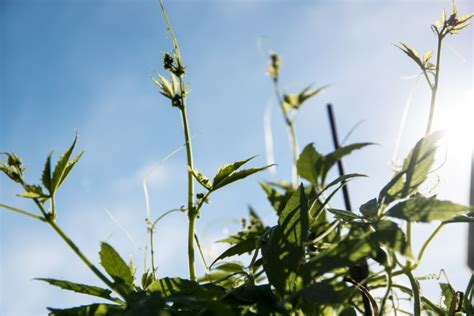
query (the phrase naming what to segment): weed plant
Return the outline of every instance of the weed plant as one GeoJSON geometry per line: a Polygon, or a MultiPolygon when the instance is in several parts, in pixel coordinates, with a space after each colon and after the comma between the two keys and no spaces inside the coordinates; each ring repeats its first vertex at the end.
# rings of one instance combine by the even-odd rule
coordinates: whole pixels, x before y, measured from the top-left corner
{"type": "Polygon", "coordinates": [[[181,209],[188,217],[187,245],[189,278],[158,277],[153,244],[155,225],[166,213],[154,220],[147,215],[147,227],[149,235],[150,267],[140,276],[136,276],[133,263],[127,264],[111,245],[102,242],[100,249],[100,267],[91,262],[61,228],[56,219],[55,197],[83,153],[74,155],[77,137],[53,167],[51,152],[46,158],[40,184],[26,183],[24,176],[25,168],[20,158],[12,152],[3,153],[5,160],[0,163],[0,170],[23,190],[19,197],[30,199],[38,211],[33,212],[2,204],[1,208],[29,217],[50,226],[82,261],[103,283],[104,288],[69,281],[46,278],[37,279],[60,288],[97,297],[108,302],[64,309],[49,308],[50,315],[138,315],[366,315],[409,314],[452,315],[463,313],[474,316],[474,275],[466,285],[466,290],[454,289],[449,283],[440,283],[441,303],[435,302],[422,295],[416,272],[430,243],[445,225],[474,222],[470,207],[424,195],[420,189],[432,170],[438,142],[444,133],[432,130],[440,77],[441,55],[444,41],[468,26],[473,14],[459,16],[454,3],[450,14],[443,13],[441,19],[431,26],[436,39],[436,51],[421,55],[413,48],[402,42],[398,47],[417,65],[431,92],[430,110],[425,133],[408,154],[393,176],[374,197],[353,211],[347,199],[345,209],[331,208],[330,201],[350,180],[359,181],[363,174],[344,174],[341,159],[372,143],[356,143],[340,147],[335,136],[335,151],[320,153],[311,143],[300,152],[294,127],[297,113],[305,103],[327,87],[313,88],[309,86],[294,94],[282,94],[280,87],[280,57],[274,53],[270,57],[267,72],[274,84],[274,90],[288,131],[293,160],[291,182],[260,182],[263,191],[278,217],[277,223],[265,224],[252,208],[242,230],[220,241],[229,247],[213,261],[202,276],[196,275],[195,254],[202,252],[195,230],[196,223],[212,195],[223,188],[271,166],[244,168],[253,157],[223,165],[212,178],[203,175],[193,164],[193,154],[187,110],[188,87],[186,83],[186,67],[178,43],[161,0],[161,8],[172,42],[173,49],[163,55],[164,74],[158,74],[153,80],[160,92],[181,117],[187,159],[187,205],[181,209]],[[414,222],[439,222],[438,226],[417,252],[412,247],[412,226],[414,222]],[[399,297],[409,297],[412,309],[406,312],[399,303],[399,297]],[[329,171],[337,165],[341,176],[329,180],[329,171]],[[245,254],[250,254],[250,260],[245,261],[245,254]],[[195,185],[201,187],[198,194],[195,185]]]}

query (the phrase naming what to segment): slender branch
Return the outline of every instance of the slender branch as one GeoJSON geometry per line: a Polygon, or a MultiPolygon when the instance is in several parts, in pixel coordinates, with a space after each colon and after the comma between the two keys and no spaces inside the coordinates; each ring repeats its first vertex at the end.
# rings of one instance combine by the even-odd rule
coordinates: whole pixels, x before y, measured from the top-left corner
{"type": "Polygon", "coordinates": [[[48,219],[48,223],[58,234],[66,243],[79,257],[94,274],[101,280],[110,288],[115,290],[119,294],[124,297],[124,293],[116,288],[113,282],[106,277],[99,269],[92,264],[89,260],[76,245],[62,230],[54,221],[48,219]]]}
{"type": "Polygon", "coordinates": [[[412,268],[412,270],[416,269],[418,266],[423,257],[424,253],[431,242],[443,227],[445,223],[441,223],[433,232],[429,237],[424,243],[417,258],[417,262],[412,268]]]}
{"type": "Polygon", "coordinates": [[[410,269],[405,267],[404,272],[408,278],[412,289],[412,293],[414,301],[414,316],[420,316],[421,314],[421,301],[419,288],[419,284],[414,277],[410,269]]]}
{"type": "Polygon", "coordinates": [[[429,117],[426,130],[425,135],[428,135],[431,131],[434,118],[435,107],[436,103],[437,93],[439,81],[439,76],[441,56],[441,50],[443,37],[442,32],[438,36],[437,57],[436,64],[434,82],[431,87],[431,99],[429,117]]]}
{"type": "Polygon", "coordinates": [[[0,208],[3,208],[20,214],[36,219],[41,221],[46,222],[46,220],[45,218],[23,210],[13,207],[4,204],[0,204],[0,208]]]}
{"type": "Polygon", "coordinates": [[[202,262],[206,270],[206,273],[209,274],[210,272],[209,267],[205,259],[204,254],[201,247],[197,234],[194,235],[198,251],[202,262]]]}

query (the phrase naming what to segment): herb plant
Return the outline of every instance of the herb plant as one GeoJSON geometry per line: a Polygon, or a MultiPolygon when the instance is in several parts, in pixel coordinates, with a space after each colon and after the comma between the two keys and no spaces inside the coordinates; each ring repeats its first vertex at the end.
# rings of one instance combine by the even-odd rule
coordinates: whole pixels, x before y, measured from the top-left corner
{"type": "Polygon", "coordinates": [[[159,277],[156,270],[153,246],[155,224],[167,213],[154,220],[147,218],[151,267],[138,278],[132,263],[127,264],[111,245],[102,242],[99,254],[101,268],[92,263],[60,227],[56,220],[55,196],[82,154],[73,155],[78,137],[53,167],[52,152],[47,156],[40,185],[25,183],[23,162],[15,153],[3,153],[6,159],[0,163],[0,170],[23,189],[20,197],[30,199],[39,211],[31,212],[0,203],[1,208],[35,219],[50,226],[104,284],[103,288],[62,280],[47,278],[38,279],[60,288],[97,297],[110,302],[64,309],[49,308],[50,315],[312,315],[384,315],[404,312],[418,316],[423,313],[437,315],[474,314],[474,275],[463,292],[447,283],[439,284],[443,301],[439,304],[422,295],[416,271],[429,244],[446,224],[474,222],[470,207],[424,195],[421,188],[432,169],[438,142],[442,136],[441,131],[432,131],[439,81],[442,48],[445,40],[468,26],[473,14],[459,16],[454,4],[449,16],[444,11],[440,21],[431,26],[437,40],[436,55],[430,51],[420,56],[414,48],[402,43],[398,47],[416,63],[431,90],[430,112],[425,134],[408,154],[394,175],[375,197],[353,211],[347,202],[345,210],[331,207],[331,199],[351,181],[359,181],[363,174],[343,174],[341,160],[355,150],[362,149],[372,143],[356,143],[340,147],[337,143],[334,151],[323,154],[310,143],[300,152],[294,127],[296,115],[303,104],[327,87],[313,88],[309,86],[294,94],[282,94],[279,87],[281,63],[279,55],[271,54],[267,72],[274,84],[275,92],[288,131],[293,160],[292,182],[260,182],[261,187],[278,217],[278,221],[272,225],[264,224],[255,210],[251,209],[241,231],[220,241],[230,246],[215,259],[202,276],[196,275],[195,253],[201,251],[195,228],[197,220],[212,194],[229,185],[271,167],[266,166],[243,169],[253,157],[223,165],[211,179],[202,174],[194,165],[187,109],[188,86],[185,82],[186,67],[166,12],[160,0],[161,8],[174,48],[163,56],[164,75],[158,74],[153,80],[160,92],[181,115],[187,158],[187,205],[182,210],[188,214],[188,256],[189,278],[159,277]],[[430,223],[434,221],[440,223],[418,251],[412,250],[412,222],[430,223]],[[402,295],[409,296],[412,311],[405,311],[397,299],[402,295]],[[340,176],[329,180],[329,171],[339,163],[340,176]],[[229,260],[240,256],[241,261],[229,260]],[[195,183],[202,189],[197,193],[195,183]]]}

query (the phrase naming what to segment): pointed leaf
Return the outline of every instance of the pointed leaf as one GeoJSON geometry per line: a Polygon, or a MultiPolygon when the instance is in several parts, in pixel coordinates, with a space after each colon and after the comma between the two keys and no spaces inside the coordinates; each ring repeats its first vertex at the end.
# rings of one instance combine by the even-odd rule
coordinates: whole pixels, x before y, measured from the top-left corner
{"type": "Polygon", "coordinates": [[[54,193],[57,189],[64,179],[64,176],[66,171],[66,167],[68,163],[77,141],[77,134],[74,139],[73,143],[70,147],[59,159],[54,169],[52,177],[51,186],[52,191],[51,194],[55,194],[54,193]]]}
{"type": "Polygon", "coordinates": [[[101,243],[101,249],[99,254],[100,256],[101,264],[107,272],[114,280],[118,281],[122,281],[129,285],[132,285],[134,278],[130,269],[130,268],[120,256],[113,247],[106,243],[101,243]]]}
{"type": "Polygon", "coordinates": [[[52,182],[51,173],[51,162],[52,150],[48,155],[46,160],[42,175],[42,182],[44,186],[48,191],[51,195],[51,180],[52,182]]]}
{"type": "Polygon", "coordinates": [[[217,186],[220,182],[238,169],[243,165],[256,157],[254,156],[247,159],[228,164],[225,165],[220,168],[213,179],[212,184],[213,182],[213,186],[217,186]]]}
{"type": "Polygon", "coordinates": [[[229,184],[245,178],[249,176],[267,169],[273,166],[274,165],[268,165],[263,167],[253,168],[246,169],[232,173],[232,174],[219,182],[218,185],[213,187],[214,190],[221,188],[229,184]]]}
{"type": "Polygon", "coordinates": [[[423,222],[430,222],[435,220],[446,221],[450,220],[456,217],[456,216],[465,214],[470,211],[470,207],[443,200],[439,200],[434,197],[427,198],[420,195],[416,195],[405,201],[399,203],[392,207],[387,213],[389,216],[410,221],[423,222]]]}
{"type": "Polygon", "coordinates": [[[86,294],[99,297],[106,299],[113,299],[110,295],[112,292],[108,289],[104,289],[99,287],[70,282],[69,281],[52,279],[46,278],[39,278],[35,280],[43,281],[66,290],[72,291],[83,294],[86,294]]]}
{"type": "Polygon", "coordinates": [[[297,171],[300,176],[308,181],[315,186],[319,186],[319,179],[322,173],[322,166],[323,156],[318,152],[316,150],[313,143],[311,143],[304,148],[297,161],[297,171]]]}

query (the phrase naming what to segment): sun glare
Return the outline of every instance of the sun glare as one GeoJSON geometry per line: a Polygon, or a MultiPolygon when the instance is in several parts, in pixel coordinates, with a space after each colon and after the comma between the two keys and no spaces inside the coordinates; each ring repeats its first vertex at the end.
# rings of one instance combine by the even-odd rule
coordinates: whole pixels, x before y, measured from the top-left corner
{"type": "Polygon", "coordinates": [[[465,92],[463,96],[448,108],[441,109],[437,114],[435,125],[435,130],[442,130],[446,131],[446,136],[443,142],[443,147],[445,147],[450,155],[469,155],[474,148],[474,90],[472,89],[465,92]]]}

